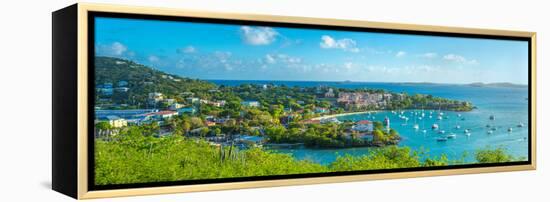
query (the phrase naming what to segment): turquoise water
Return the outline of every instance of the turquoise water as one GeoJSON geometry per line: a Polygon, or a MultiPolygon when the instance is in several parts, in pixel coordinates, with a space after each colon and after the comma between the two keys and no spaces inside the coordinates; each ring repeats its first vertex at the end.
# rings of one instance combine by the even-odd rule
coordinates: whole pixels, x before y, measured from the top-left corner
{"type": "MultiPolygon", "coordinates": [[[[442,111],[444,119],[438,121],[437,116],[438,110],[434,111],[431,118],[429,118],[430,110],[424,110],[425,115],[420,121],[422,110],[406,110],[402,114],[410,119],[406,121],[390,111],[383,111],[367,114],[358,114],[338,117],[339,120],[372,120],[381,121],[386,117],[390,118],[392,128],[398,131],[403,139],[398,145],[406,146],[416,151],[427,151],[428,156],[439,156],[444,153],[451,160],[461,159],[466,151],[466,162],[474,162],[474,152],[479,149],[502,147],[515,157],[528,157],[528,88],[476,87],[463,85],[431,84],[404,84],[382,83],[369,83],[353,82],[349,83],[323,82],[276,81],[272,82],[260,81],[213,81],[219,84],[230,85],[238,85],[242,82],[259,84],[272,83],[280,85],[309,87],[323,85],[344,88],[369,88],[384,89],[394,92],[406,92],[410,94],[430,94],[434,96],[467,101],[472,102],[477,108],[470,112],[458,112],[442,111]],[[437,130],[432,130],[431,127],[434,123],[439,125],[440,130],[445,130],[445,135],[452,133],[456,134],[456,138],[442,142],[435,139],[442,136],[437,130]],[[470,137],[465,134],[464,129],[470,129],[470,137]],[[412,127],[415,123],[419,125],[418,131],[412,127]],[[486,133],[492,128],[497,129],[491,134],[486,133]],[[521,123],[525,123],[525,127],[517,127],[521,123]],[[488,118],[494,114],[494,121],[488,118]],[[460,129],[456,129],[456,125],[460,125],[460,129]],[[507,130],[512,127],[511,133],[507,130]],[[421,132],[426,129],[426,133],[421,132]],[[491,127],[487,128],[488,123],[491,127]]],[[[361,155],[368,154],[373,148],[325,149],[310,149],[300,148],[298,149],[278,149],[274,151],[291,154],[298,159],[306,159],[323,164],[327,164],[335,160],[337,156],[346,154],[355,155],[361,155]]]]}

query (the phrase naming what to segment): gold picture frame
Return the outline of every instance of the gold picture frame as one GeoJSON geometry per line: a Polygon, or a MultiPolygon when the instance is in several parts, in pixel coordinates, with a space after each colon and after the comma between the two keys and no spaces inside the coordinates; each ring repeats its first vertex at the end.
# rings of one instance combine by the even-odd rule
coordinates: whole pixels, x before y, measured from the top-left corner
{"type": "Polygon", "coordinates": [[[63,132],[56,125],[56,119],[54,118],[54,169],[53,189],[78,199],[85,199],[142,195],[236,189],[299,185],[387,179],[466,174],[512,171],[536,170],[536,32],[531,32],[453,27],[390,23],[297,17],[200,11],[176,9],[98,4],[80,3],[54,13],[54,116],[60,116],[62,106],[56,107],[56,103],[66,102],[65,98],[56,98],[56,68],[61,68],[59,72],[77,66],[77,71],[73,75],[76,83],[74,93],[71,98],[77,108],[71,112],[77,124],[76,131],[63,132]],[[88,189],[89,175],[88,164],[89,158],[94,156],[88,153],[89,139],[89,105],[88,91],[89,87],[88,74],[88,56],[90,49],[88,45],[88,16],[90,12],[102,12],[161,16],[186,17],[254,21],[277,23],[293,23],[313,25],[323,25],[405,31],[416,31],[438,33],[448,33],[529,38],[530,45],[530,107],[530,164],[467,168],[454,168],[438,170],[409,171],[372,174],[362,174],[339,176],[332,176],[252,181],[215,183],[209,184],[179,185],[138,188],[127,188],[107,190],[92,190],[88,189]],[[55,56],[65,53],[62,51],[75,51],[75,63],[67,63],[64,68],[62,62],[55,63],[64,59],[60,56],[55,56]],[[61,42],[55,38],[55,34],[66,35],[76,33],[75,41],[61,42]],[[72,43],[65,49],[59,48],[57,54],[55,46],[62,46],[58,43],[72,43]],[[76,143],[74,147],[67,149],[63,145],[76,143]],[[70,136],[75,137],[72,142],[63,142],[70,136]],[[75,152],[76,158],[63,152],[75,152]],[[62,177],[57,173],[74,173],[62,177]],[[66,22],[63,18],[74,18],[66,22]],[[64,29],[72,29],[65,33],[64,29]]]}

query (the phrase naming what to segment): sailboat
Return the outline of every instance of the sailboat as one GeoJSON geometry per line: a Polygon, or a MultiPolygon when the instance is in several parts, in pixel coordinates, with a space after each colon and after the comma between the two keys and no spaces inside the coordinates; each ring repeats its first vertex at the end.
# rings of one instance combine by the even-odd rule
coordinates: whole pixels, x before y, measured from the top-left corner
{"type": "MultiPolygon", "coordinates": [[[[461,127],[458,123],[458,118],[456,121],[455,119],[455,124],[456,124],[455,128],[458,129],[462,128],[461,127]]],[[[462,115],[458,114],[457,113],[457,117],[460,117],[462,115]]]]}
{"type": "Polygon", "coordinates": [[[415,118],[414,119],[414,123],[413,128],[416,130],[420,129],[419,128],[419,124],[417,122],[417,118],[416,117],[418,113],[416,111],[414,114],[415,118]]]}
{"type": "Polygon", "coordinates": [[[452,133],[451,133],[445,137],[449,138],[447,139],[455,139],[456,138],[456,134],[452,133]]]}

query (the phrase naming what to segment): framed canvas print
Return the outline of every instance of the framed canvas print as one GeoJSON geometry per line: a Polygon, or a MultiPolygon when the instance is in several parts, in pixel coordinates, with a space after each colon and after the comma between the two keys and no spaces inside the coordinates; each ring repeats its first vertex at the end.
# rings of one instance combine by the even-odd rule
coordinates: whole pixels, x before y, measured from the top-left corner
{"type": "Polygon", "coordinates": [[[53,189],[77,199],[321,183],[522,170],[535,170],[535,33],[528,32],[431,26],[326,19],[240,14],[92,4],[76,4],[53,13],[53,189]]]}

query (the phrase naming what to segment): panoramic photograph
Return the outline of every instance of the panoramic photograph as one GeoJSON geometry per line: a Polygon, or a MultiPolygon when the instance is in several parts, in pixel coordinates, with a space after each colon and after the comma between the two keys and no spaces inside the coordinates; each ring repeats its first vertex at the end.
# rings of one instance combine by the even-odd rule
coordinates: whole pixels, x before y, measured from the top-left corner
{"type": "Polygon", "coordinates": [[[96,17],[94,24],[94,134],[94,182],[97,186],[272,176],[342,173],[353,171],[372,171],[466,165],[477,165],[514,162],[527,162],[529,158],[529,46],[528,41],[376,32],[251,25],[101,17],[96,17]]]}

